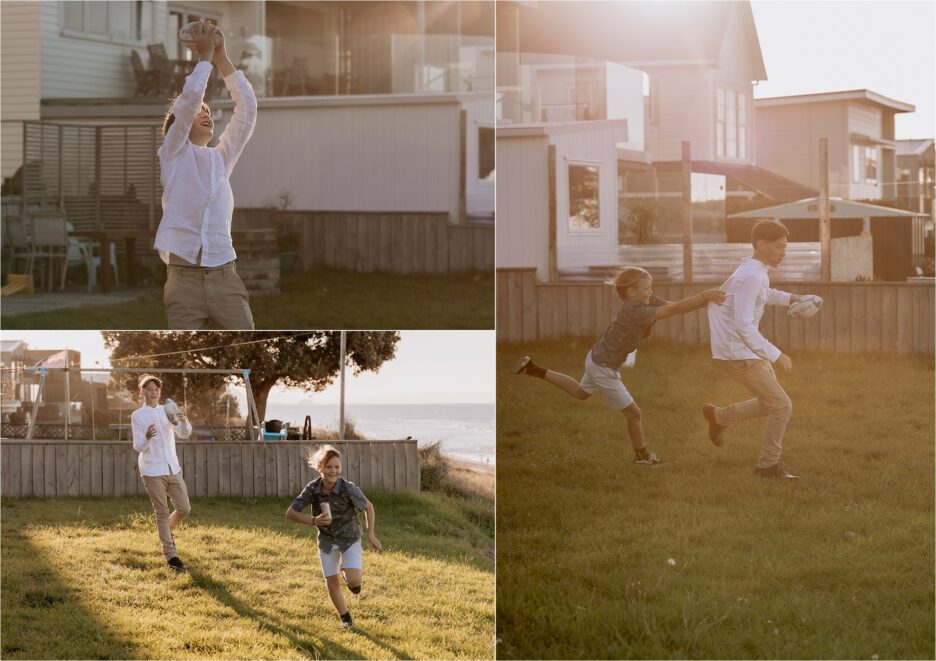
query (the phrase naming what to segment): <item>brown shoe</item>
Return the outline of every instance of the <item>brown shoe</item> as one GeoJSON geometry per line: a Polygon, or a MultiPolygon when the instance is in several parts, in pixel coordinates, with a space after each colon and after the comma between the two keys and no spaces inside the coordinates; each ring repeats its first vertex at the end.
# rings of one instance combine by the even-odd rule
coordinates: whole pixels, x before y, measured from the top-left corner
{"type": "Polygon", "coordinates": [[[715,417],[715,406],[711,404],[706,404],[703,408],[702,413],[705,419],[708,423],[708,432],[710,440],[716,447],[721,447],[725,441],[720,437],[726,427],[718,424],[715,417]]]}

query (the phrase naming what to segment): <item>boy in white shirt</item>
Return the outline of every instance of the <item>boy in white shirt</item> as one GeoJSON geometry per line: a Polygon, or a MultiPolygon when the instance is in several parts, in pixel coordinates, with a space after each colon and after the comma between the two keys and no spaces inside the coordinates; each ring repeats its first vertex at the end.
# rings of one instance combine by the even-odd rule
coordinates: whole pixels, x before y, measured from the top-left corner
{"type": "Polygon", "coordinates": [[[778,364],[785,373],[792,370],[792,360],[762,335],[758,328],[766,305],[788,306],[799,300],[799,296],[770,288],[768,269],[777,268],[784,258],[789,232],[781,223],[772,220],[758,222],[752,230],[753,257],[745,259],[719,289],[727,295],[723,305],[708,305],[712,356],[729,374],[754,394],[755,398],[721,407],[706,403],[702,413],[708,424],[710,440],[717,446],[724,444],[720,434],[727,426],[755,417],[766,417],[761,452],[754,472],[762,477],[798,479],[781,466],[782,437],[792,412],[792,402],[777,380],[772,363],[778,364]]]}
{"type": "Polygon", "coordinates": [[[175,437],[188,438],[193,427],[184,415],[180,415],[178,421],[173,424],[167,415],[164,406],[159,404],[162,382],[155,376],[145,374],[139,379],[140,393],[145,403],[130,415],[134,449],[138,451],[138,467],[155,512],[157,530],[169,568],[180,573],[186,571],[186,565],[178,558],[172,530],[192,511],[176,450],[175,437]],[[171,500],[175,510],[170,516],[167,498],[171,500]]]}
{"type": "Polygon", "coordinates": [[[227,55],[224,42],[214,46],[215,35],[221,33],[216,26],[201,21],[192,31],[200,58],[166,117],[163,129],[165,138],[158,152],[163,190],[163,213],[154,243],[168,269],[164,297],[169,329],[199,330],[211,322],[220,330],[252,330],[254,325],[246,288],[235,271],[231,227],[234,204],[229,177],[254,128],[257,114],[257,102],[252,88],[243,73],[236,70],[227,55]],[[215,148],[208,148],[214,125],[210,111],[203,99],[213,64],[217,66],[235,103],[233,116],[215,148]]]}

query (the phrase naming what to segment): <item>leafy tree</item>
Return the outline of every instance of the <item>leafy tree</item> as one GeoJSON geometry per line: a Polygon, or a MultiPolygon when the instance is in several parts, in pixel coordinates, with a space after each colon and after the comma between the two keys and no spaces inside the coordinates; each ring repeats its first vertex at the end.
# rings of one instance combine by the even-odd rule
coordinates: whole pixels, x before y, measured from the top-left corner
{"type": "MultiPolygon", "coordinates": [[[[278,384],[311,392],[321,391],[336,380],[340,371],[340,331],[267,332],[183,331],[138,332],[102,331],[105,345],[111,352],[111,362],[116,367],[177,368],[248,369],[252,393],[261,421],[264,417],[269,391],[278,384]]],[[[365,371],[377,372],[383,363],[394,358],[399,332],[348,332],[346,353],[349,366],[355,375],[365,371]]],[[[187,375],[186,386],[190,408],[194,402],[215,414],[223,414],[226,405],[222,396],[226,383],[241,381],[226,375],[195,373],[187,375]]],[[[181,398],[182,374],[162,374],[165,396],[181,398]]],[[[129,390],[136,393],[138,374],[130,374],[123,380],[129,390]]]]}

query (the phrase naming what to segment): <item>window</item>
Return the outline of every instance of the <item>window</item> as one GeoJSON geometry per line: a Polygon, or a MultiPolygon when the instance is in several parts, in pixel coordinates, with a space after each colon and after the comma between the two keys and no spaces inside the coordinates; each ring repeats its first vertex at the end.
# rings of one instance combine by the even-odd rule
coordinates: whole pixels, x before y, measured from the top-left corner
{"type": "Polygon", "coordinates": [[[490,127],[479,127],[478,137],[479,151],[479,164],[478,179],[482,181],[488,180],[493,181],[495,174],[495,141],[494,128],[490,127]]]}
{"type": "Polygon", "coordinates": [[[860,146],[856,145],[852,145],[852,183],[860,183],[862,170],[862,150],[860,146]]]}
{"type": "MultiPolygon", "coordinates": [[[[181,28],[189,22],[197,21],[203,18],[210,23],[217,25],[220,21],[220,14],[210,12],[198,11],[194,11],[179,7],[171,6],[169,12],[169,32],[173,35],[177,35],[181,28]]],[[[198,57],[197,53],[185,47],[176,38],[172,38],[169,43],[175,43],[176,54],[175,55],[176,59],[196,60],[198,57]]]]}
{"type": "Polygon", "coordinates": [[[568,171],[569,181],[569,231],[584,231],[600,229],[600,198],[599,193],[600,169],[598,165],[578,164],[570,163],[568,171]]]}
{"type": "Polygon", "coordinates": [[[744,92],[718,87],[716,91],[716,156],[737,159],[746,159],[747,120],[746,96],[744,92]]]}
{"type": "Polygon", "coordinates": [[[133,1],[123,0],[112,2],[101,0],[63,2],[63,27],[68,31],[110,38],[115,41],[131,42],[139,42],[143,40],[142,30],[143,2],[139,0],[133,1]]]}
{"type": "Polygon", "coordinates": [[[876,147],[864,147],[865,159],[865,184],[877,185],[878,182],[877,165],[878,160],[876,147]]]}

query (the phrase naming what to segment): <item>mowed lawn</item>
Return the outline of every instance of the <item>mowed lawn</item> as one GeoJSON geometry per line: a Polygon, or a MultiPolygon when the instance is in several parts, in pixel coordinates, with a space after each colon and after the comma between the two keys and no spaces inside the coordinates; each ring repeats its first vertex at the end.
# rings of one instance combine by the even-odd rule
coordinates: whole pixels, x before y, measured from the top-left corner
{"type": "Polygon", "coordinates": [[[636,368],[624,370],[625,382],[643,411],[647,446],[670,464],[654,468],[634,465],[622,415],[611,411],[596,397],[580,403],[540,380],[510,374],[517,357],[529,352],[543,365],[580,377],[589,340],[569,340],[538,345],[498,345],[497,614],[498,658],[934,659],[934,374],[932,358],[793,354],[794,372],[779,379],[793,399],[793,416],[784,439],[784,461],[802,479],[783,484],[757,477],[752,472],[760,446],[761,420],[729,428],[724,448],[711,445],[700,413],[707,401],[723,405],[747,397],[743,388],[719,372],[705,349],[651,343],[639,350],[636,368]]]}
{"type": "Polygon", "coordinates": [[[284,517],[289,499],[192,499],[193,515],[174,533],[181,556],[191,568],[187,575],[177,576],[165,569],[148,498],[2,500],[2,658],[134,659],[138,658],[347,659],[492,658],[494,629],[493,502],[427,494],[372,493],[383,553],[364,552],[364,588],[360,596],[344,592],[358,627],[344,632],[326,594],[311,527],[287,523],[284,517]]]}
{"type": "MultiPolygon", "coordinates": [[[[251,297],[250,303],[256,327],[262,329],[492,329],[494,325],[494,273],[423,274],[357,273],[326,269],[289,274],[282,280],[282,294],[251,297]]],[[[166,319],[161,295],[148,300],[138,300],[130,304],[95,306],[3,317],[3,329],[89,329],[93,330],[166,329],[166,319]]]]}

